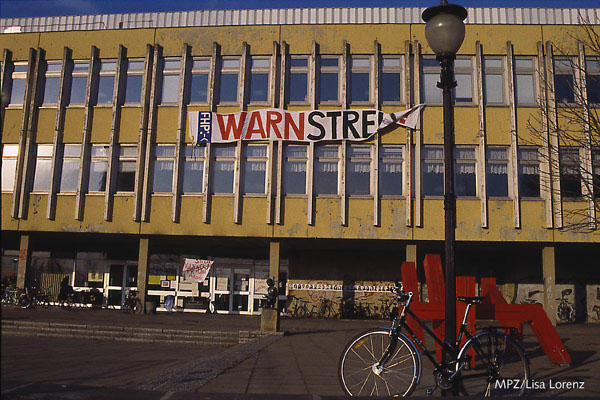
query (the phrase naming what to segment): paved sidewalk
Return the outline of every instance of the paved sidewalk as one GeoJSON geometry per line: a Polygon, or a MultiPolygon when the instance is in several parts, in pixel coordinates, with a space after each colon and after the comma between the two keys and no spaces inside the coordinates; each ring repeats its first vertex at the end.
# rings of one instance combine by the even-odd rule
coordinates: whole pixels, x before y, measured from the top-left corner
{"type": "MultiPolygon", "coordinates": [[[[63,349],[64,357],[74,363],[85,355],[87,342],[92,343],[90,351],[104,345],[106,350],[98,351],[95,356],[105,358],[102,375],[96,374],[94,369],[101,366],[91,365],[85,379],[77,380],[71,377],[76,366],[70,369],[66,365],[63,373],[23,368],[22,376],[14,371],[14,366],[27,362],[35,363],[37,338],[29,339],[28,345],[20,348],[22,353],[30,351],[25,360],[18,360],[15,352],[5,351],[5,345],[18,346],[18,337],[3,337],[2,367],[3,399],[7,387],[27,386],[9,393],[16,398],[34,398],[16,396],[24,391],[32,396],[44,390],[40,385],[74,385],[76,391],[89,394],[78,398],[91,399],[103,392],[110,391],[110,398],[135,398],[134,393],[140,393],[141,398],[162,398],[147,395],[153,393],[185,398],[184,392],[197,394],[186,398],[209,398],[211,394],[219,398],[257,398],[251,395],[269,394],[264,398],[311,398],[320,396],[342,398],[337,376],[337,363],[342,350],[351,337],[365,329],[390,325],[387,321],[287,319],[282,318],[281,329],[287,332],[286,336],[269,337],[226,348],[199,346],[135,344],[139,350],[130,355],[131,363],[145,369],[129,376],[120,356],[133,348],[133,344],[93,341],[38,338],[40,350],[52,346],[63,349]],[[119,367],[119,373],[111,374],[111,380],[104,376],[111,366],[119,367]],[[76,389],[83,384],[102,388],[95,391],[76,389]],[[160,372],[167,364],[169,373],[160,372]],[[122,390],[122,397],[115,395],[118,389],[122,390]],[[70,353],[69,347],[79,346],[70,353]]],[[[531,359],[531,370],[535,381],[544,383],[547,388],[531,391],[534,396],[575,396],[600,397],[600,324],[595,324],[557,326],[558,332],[574,360],[571,367],[561,367],[550,363],[529,329],[525,329],[525,347],[531,359]],[[552,379],[554,386],[563,382],[585,382],[584,389],[548,389],[552,379]]],[[[214,315],[190,313],[161,313],[153,315],[134,315],[112,310],[23,309],[2,308],[2,320],[68,323],[77,324],[214,331],[257,331],[260,327],[260,316],[214,315]]],[[[421,382],[413,396],[424,396],[426,388],[433,386],[431,366],[425,364],[421,382]]]]}

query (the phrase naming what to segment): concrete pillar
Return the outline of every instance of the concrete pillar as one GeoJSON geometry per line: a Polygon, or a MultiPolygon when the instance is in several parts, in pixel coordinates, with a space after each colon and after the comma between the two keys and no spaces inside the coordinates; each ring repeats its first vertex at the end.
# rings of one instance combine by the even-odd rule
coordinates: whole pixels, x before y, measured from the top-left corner
{"type": "Polygon", "coordinates": [[[17,287],[23,289],[25,286],[27,269],[31,263],[31,237],[28,235],[21,235],[20,240],[20,249],[18,262],[17,279],[17,287]]]}
{"type": "Polygon", "coordinates": [[[413,244],[414,245],[406,245],[406,261],[409,262],[414,262],[416,266],[417,262],[417,246],[413,244]]]}
{"type": "Polygon", "coordinates": [[[149,238],[140,238],[139,246],[138,267],[137,285],[138,291],[138,298],[140,299],[145,311],[147,288],[147,276],[149,260],[149,238]]]}
{"type": "MultiPolygon", "coordinates": [[[[275,282],[277,289],[281,292],[282,289],[279,286],[280,261],[280,242],[270,242],[270,258],[269,275],[275,282]]],[[[276,302],[276,309],[278,305],[278,301],[276,302]]]]}
{"type": "MultiPolygon", "coordinates": [[[[279,331],[279,319],[278,298],[273,309],[263,309],[261,315],[261,331],[266,332],[275,332],[279,331]]],[[[273,278],[276,287],[280,290],[279,283],[280,259],[280,242],[270,242],[270,260],[269,277],[273,278]]]]}
{"type": "Polygon", "coordinates": [[[555,293],[556,277],[556,271],[554,247],[544,247],[542,251],[543,272],[544,286],[544,308],[549,318],[553,325],[556,325],[557,316],[556,315],[556,297],[555,293]]]}

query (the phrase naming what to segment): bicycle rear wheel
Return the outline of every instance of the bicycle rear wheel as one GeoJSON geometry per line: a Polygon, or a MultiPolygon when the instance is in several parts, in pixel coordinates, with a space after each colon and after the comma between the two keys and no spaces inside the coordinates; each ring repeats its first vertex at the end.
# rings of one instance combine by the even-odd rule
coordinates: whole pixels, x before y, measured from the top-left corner
{"type": "Polygon", "coordinates": [[[401,334],[398,338],[396,346],[388,362],[381,367],[377,365],[385,353],[390,343],[389,330],[378,329],[365,332],[352,339],[340,357],[338,372],[340,383],[345,393],[351,396],[406,396],[410,394],[418,382],[420,374],[420,361],[418,353],[408,338],[401,334]]]}
{"type": "Polygon", "coordinates": [[[522,347],[514,340],[506,334],[497,332],[484,332],[477,335],[465,343],[460,352],[458,358],[462,360],[464,365],[461,372],[461,377],[458,382],[460,391],[465,395],[488,396],[525,396],[527,383],[530,378],[529,361],[522,347]]]}

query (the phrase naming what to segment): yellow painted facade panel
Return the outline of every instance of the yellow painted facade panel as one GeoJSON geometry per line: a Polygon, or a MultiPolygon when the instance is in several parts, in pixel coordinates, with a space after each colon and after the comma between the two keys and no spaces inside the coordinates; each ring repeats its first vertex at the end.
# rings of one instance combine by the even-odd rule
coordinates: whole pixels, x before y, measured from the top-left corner
{"type": "Polygon", "coordinates": [[[177,127],[178,107],[159,107],[157,117],[156,142],[159,143],[175,143],[177,135],[177,127]]]}
{"type": "Polygon", "coordinates": [[[521,203],[521,230],[523,231],[523,235],[533,241],[553,241],[553,231],[546,228],[545,207],[545,202],[541,200],[523,200],[521,203]]]}
{"type": "Polygon", "coordinates": [[[28,60],[30,48],[37,49],[41,34],[37,33],[17,33],[15,34],[0,34],[0,57],[3,57],[4,49],[9,49],[12,53],[12,61],[26,61],[28,60]]]}
{"type": "Polygon", "coordinates": [[[121,111],[118,139],[119,143],[137,143],[139,135],[140,130],[140,126],[141,108],[137,107],[124,107],[121,111]]]}
{"type": "Polygon", "coordinates": [[[46,194],[30,193],[28,198],[26,218],[20,220],[19,227],[20,230],[29,231],[35,230],[42,231],[51,231],[55,229],[55,222],[46,219],[46,213],[48,196],[46,194]]]}
{"type": "Polygon", "coordinates": [[[282,210],[284,210],[282,221],[282,225],[276,224],[274,227],[274,237],[309,237],[309,225],[307,224],[308,214],[308,202],[306,198],[285,198],[283,202],[282,210]]]}
{"type": "Polygon", "coordinates": [[[573,26],[562,25],[564,26],[542,26],[541,28],[544,42],[551,41],[555,47],[554,56],[559,56],[563,54],[573,55],[577,55],[578,52],[577,47],[577,40],[574,39],[585,40],[587,36],[583,26],[571,25],[573,26]]]}
{"type": "Polygon", "coordinates": [[[132,195],[128,196],[115,195],[114,198],[112,221],[104,221],[104,195],[89,194],[85,196],[85,202],[84,217],[81,230],[84,232],[107,233],[118,233],[139,234],[139,223],[133,220],[133,206],[134,200],[132,195]]]}
{"type": "Polygon", "coordinates": [[[12,193],[2,193],[1,196],[2,207],[1,218],[1,230],[17,230],[19,225],[19,220],[11,218],[11,206],[13,197],[12,193]]]}
{"type": "Polygon", "coordinates": [[[405,200],[395,200],[385,199],[380,201],[380,219],[381,223],[378,231],[381,239],[393,239],[412,240],[414,235],[413,228],[406,225],[406,205],[405,200]]]}
{"type": "Polygon", "coordinates": [[[18,143],[20,137],[22,114],[22,108],[10,108],[5,110],[4,120],[1,121],[2,125],[2,143],[18,143]]]}
{"type": "Polygon", "coordinates": [[[83,130],[83,126],[84,110],[81,108],[71,108],[67,107],[65,114],[65,121],[63,133],[63,142],[68,143],[81,143],[82,139],[83,130]]]}
{"type": "Polygon", "coordinates": [[[510,145],[510,110],[506,107],[488,107],[485,109],[486,123],[486,140],[488,145],[510,145]]]}
{"type": "Polygon", "coordinates": [[[94,107],[91,134],[90,138],[92,143],[108,143],[110,140],[110,135],[112,116],[112,108],[106,107],[94,107]]]}
{"type": "Polygon", "coordinates": [[[54,221],[59,228],[57,230],[65,232],[80,232],[82,223],[81,221],[76,220],[74,216],[75,212],[75,203],[76,199],[74,194],[65,195],[63,194],[58,194],[56,200],[56,213],[54,221]]]}
{"type": "Polygon", "coordinates": [[[40,108],[38,114],[36,132],[36,143],[53,143],[55,123],[56,119],[56,108],[40,108]]]}

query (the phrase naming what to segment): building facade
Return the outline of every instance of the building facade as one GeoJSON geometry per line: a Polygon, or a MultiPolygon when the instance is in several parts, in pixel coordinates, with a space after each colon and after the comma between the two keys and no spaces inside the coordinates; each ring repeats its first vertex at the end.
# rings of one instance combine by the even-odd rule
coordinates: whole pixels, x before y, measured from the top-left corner
{"type": "MultiPolygon", "coordinates": [[[[324,304],[323,298],[337,302],[350,292],[355,301],[373,310],[385,303],[385,287],[400,278],[400,264],[406,260],[421,263],[425,253],[443,253],[443,150],[441,92],[436,86],[440,67],[426,41],[419,9],[370,9],[248,10],[0,20],[2,33],[2,276],[22,286],[35,278],[51,292],[65,276],[76,290],[101,292],[105,305],[119,306],[127,289],[136,287],[142,297],[163,306],[167,296],[175,296],[175,307],[188,311],[210,308],[225,313],[258,313],[269,275],[276,278],[288,314],[304,306],[309,313],[324,304]],[[271,108],[293,111],[371,109],[394,112],[425,103],[417,129],[398,128],[362,142],[337,141],[302,143],[260,140],[221,144],[193,144],[189,134],[189,112],[208,111],[225,114],[271,108]],[[200,283],[187,279],[182,270],[185,258],[215,260],[208,277],[200,283]]],[[[551,141],[539,142],[532,131],[552,133],[547,124],[536,125],[540,114],[574,101],[573,80],[583,81],[591,105],[599,104],[600,56],[573,39],[582,33],[581,14],[598,27],[600,10],[506,9],[469,9],[465,40],[455,61],[455,176],[457,197],[457,275],[494,276],[510,303],[534,299],[544,304],[552,320],[562,288],[574,289],[568,300],[581,321],[600,320],[600,232],[567,230],[571,209],[582,209],[591,221],[599,211],[598,194],[586,201],[588,186],[569,175],[569,157],[561,158],[560,167],[539,155],[550,152],[551,141]],[[564,183],[559,190],[550,190],[552,182],[564,183]]],[[[573,154],[600,176],[600,149],[588,151],[560,142],[560,154],[573,154]]]]}

